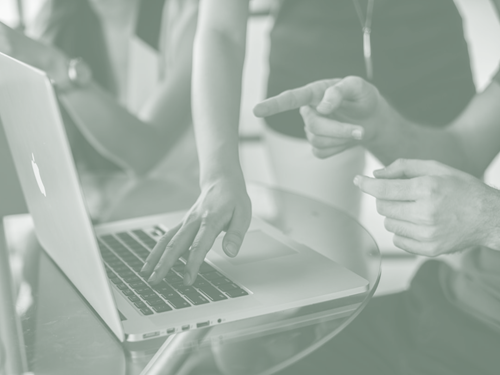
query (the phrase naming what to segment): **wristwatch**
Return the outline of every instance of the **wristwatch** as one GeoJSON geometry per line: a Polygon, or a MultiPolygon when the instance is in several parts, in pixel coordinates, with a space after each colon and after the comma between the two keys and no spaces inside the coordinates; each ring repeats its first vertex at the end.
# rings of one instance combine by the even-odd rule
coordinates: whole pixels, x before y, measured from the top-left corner
{"type": "Polygon", "coordinates": [[[74,58],[69,61],[68,65],[67,74],[69,80],[74,87],[83,87],[87,85],[91,82],[92,78],[92,72],[90,68],[85,61],[81,58],[74,58]]]}

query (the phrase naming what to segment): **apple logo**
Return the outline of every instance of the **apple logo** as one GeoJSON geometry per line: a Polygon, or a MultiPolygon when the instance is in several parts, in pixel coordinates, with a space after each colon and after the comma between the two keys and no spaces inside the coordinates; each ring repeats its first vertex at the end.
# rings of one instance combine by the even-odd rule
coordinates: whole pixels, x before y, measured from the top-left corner
{"type": "Polygon", "coordinates": [[[32,154],[32,158],[31,162],[33,171],[39,188],[42,194],[46,197],[46,191],[42,180],[41,177],[39,169],[35,161],[35,158],[33,152],[32,154]]]}

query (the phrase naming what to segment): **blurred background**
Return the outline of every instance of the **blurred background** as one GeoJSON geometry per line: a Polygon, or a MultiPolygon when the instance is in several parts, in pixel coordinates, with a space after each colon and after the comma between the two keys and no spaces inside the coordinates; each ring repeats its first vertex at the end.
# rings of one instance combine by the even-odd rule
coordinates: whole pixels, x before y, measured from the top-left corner
{"type": "MultiPolygon", "coordinates": [[[[252,5],[255,16],[251,20],[249,26],[241,117],[241,150],[243,167],[247,180],[273,184],[274,178],[266,151],[261,141],[263,123],[253,116],[251,110],[254,104],[264,97],[267,68],[268,33],[272,24],[272,20],[267,11],[272,0],[254,0],[252,5]]],[[[477,91],[483,89],[489,82],[490,78],[500,63],[500,24],[490,0],[455,0],[463,16],[477,91]]],[[[421,259],[409,256],[392,245],[391,235],[384,230],[383,219],[376,213],[374,199],[365,195],[362,202],[361,222],[375,238],[383,255],[383,275],[377,294],[383,294],[404,289],[421,259]]],[[[10,26],[25,29],[29,35],[31,23],[45,0],[0,0],[0,20],[10,26]]],[[[10,197],[7,193],[16,189],[16,181],[1,179],[0,216],[26,211],[24,204],[20,197],[10,197]]],[[[500,187],[500,158],[496,159],[484,177],[489,184],[500,187]]],[[[0,151],[0,172],[12,168],[8,151],[4,146],[0,151]]],[[[380,166],[379,162],[367,153],[367,160],[365,174],[371,175],[373,170],[380,166]]]]}

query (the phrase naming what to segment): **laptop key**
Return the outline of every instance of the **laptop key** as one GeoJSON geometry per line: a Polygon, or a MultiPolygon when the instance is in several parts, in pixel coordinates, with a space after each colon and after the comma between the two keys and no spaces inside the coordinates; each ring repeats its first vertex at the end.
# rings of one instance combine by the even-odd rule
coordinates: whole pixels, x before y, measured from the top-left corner
{"type": "Polygon", "coordinates": [[[195,293],[197,294],[192,293],[194,294],[185,295],[185,298],[194,305],[199,305],[209,303],[209,302],[207,299],[197,292],[195,293]]]}
{"type": "Polygon", "coordinates": [[[141,309],[143,308],[147,308],[147,306],[144,302],[140,301],[136,301],[138,302],[134,302],[134,304],[137,308],[141,309]]]}
{"type": "Polygon", "coordinates": [[[152,306],[152,309],[157,313],[161,313],[174,310],[169,306],[170,305],[164,304],[165,305],[152,306]]]}
{"type": "Polygon", "coordinates": [[[148,301],[161,300],[161,298],[155,293],[151,293],[153,294],[141,295],[141,296],[144,300],[148,301]]]}
{"type": "Polygon", "coordinates": [[[230,298],[234,298],[248,295],[248,293],[244,290],[240,288],[231,290],[225,292],[230,298]]]}
{"type": "Polygon", "coordinates": [[[224,292],[235,289],[240,289],[237,285],[231,282],[231,283],[224,284],[220,285],[217,287],[219,290],[224,292]]]}
{"type": "Polygon", "coordinates": [[[157,296],[157,294],[152,292],[150,293],[139,293],[142,298],[145,299],[156,298],[157,296]]]}
{"type": "Polygon", "coordinates": [[[157,297],[153,299],[146,300],[146,304],[150,305],[151,306],[163,305],[166,303],[163,300],[157,297]]]}
{"type": "Polygon", "coordinates": [[[114,284],[121,290],[127,290],[128,288],[128,286],[124,283],[121,282],[119,283],[114,284]]]}
{"type": "Polygon", "coordinates": [[[170,283],[183,282],[183,278],[178,275],[175,273],[171,271],[170,270],[164,279],[164,280],[170,283]]]}
{"type": "Polygon", "coordinates": [[[190,307],[191,305],[185,300],[182,297],[178,296],[180,297],[172,298],[166,298],[169,303],[176,309],[180,309],[190,307]]]}
{"type": "Polygon", "coordinates": [[[229,284],[233,282],[225,277],[214,280],[211,280],[211,283],[216,286],[219,287],[219,286],[229,284]]]}
{"type": "Polygon", "coordinates": [[[145,307],[147,308],[141,308],[140,310],[143,315],[151,315],[153,314],[153,310],[152,312],[149,308],[145,307]]]}
{"type": "Polygon", "coordinates": [[[136,294],[131,290],[129,289],[124,289],[126,290],[122,290],[122,293],[126,296],[131,296],[136,294]]]}
{"type": "Polygon", "coordinates": [[[203,285],[197,288],[206,295],[210,300],[215,301],[213,302],[227,299],[227,297],[213,286],[206,284],[207,285],[203,285]]]}
{"type": "Polygon", "coordinates": [[[176,290],[185,295],[190,294],[197,293],[195,288],[194,290],[194,288],[190,286],[185,286],[184,285],[177,287],[176,290]]]}
{"type": "Polygon", "coordinates": [[[214,268],[205,262],[204,261],[200,267],[199,272],[199,273],[203,275],[204,274],[212,272],[216,271],[215,270],[214,268]]]}
{"type": "Polygon", "coordinates": [[[132,302],[137,302],[141,301],[139,297],[138,296],[134,294],[135,295],[130,295],[126,297],[132,302]]]}
{"type": "Polygon", "coordinates": [[[212,271],[214,272],[211,272],[203,274],[203,277],[207,280],[211,281],[212,283],[212,280],[216,280],[217,279],[225,277],[217,271],[212,271]]]}

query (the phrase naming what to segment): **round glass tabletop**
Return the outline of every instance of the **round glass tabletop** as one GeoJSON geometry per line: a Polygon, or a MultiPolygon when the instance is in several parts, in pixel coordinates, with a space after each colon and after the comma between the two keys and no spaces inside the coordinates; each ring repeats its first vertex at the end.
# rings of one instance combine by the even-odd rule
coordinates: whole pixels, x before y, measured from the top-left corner
{"type": "MultiPolygon", "coordinates": [[[[136,345],[123,345],[117,341],[110,331],[61,272],[41,249],[36,240],[30,218],[26,215],[6,218],[4,225],[7,248],[3,254],[10,257],[17,304],[10,308],[4,302],[1,313],[3,322],[0,327],[18,325],[22,335],[15,336],[16,329],[11,329],[9,334],[0,330],[3,347],[10,347],[12,361],[16,358],[34,373],[86,374],[90,373],[123,374],[272,374],[285,368],[332,339],[361,312],[373,295],[380,277],[380,254],[374,239],[355,219],[328,205],[300,195],[260,185],[250,185],[249,190],[255,215],[273,226],[295,241],[315,250],[367,280],[369,285],[368,290],[360,294],[215,326],[188,331],[136,345]]],[[[165,212],[172,197],[165,198],[165,189],[159,183],[157,187],[149,185],[144,194],[140,193],[141,187],[131,194],[135,197],[128,201],[129,208],[109,217],[114,219],[165,212]],[[141,212],[142,199],[155,199],[156,204],[147,212],[141,212]]],[[[192,201],[193,195],[176,200],[176,206],[184,200],[187,208],[192,201]]],[[[3,271],[2,288],[5,294],[6,277],[3,271]]]]}

